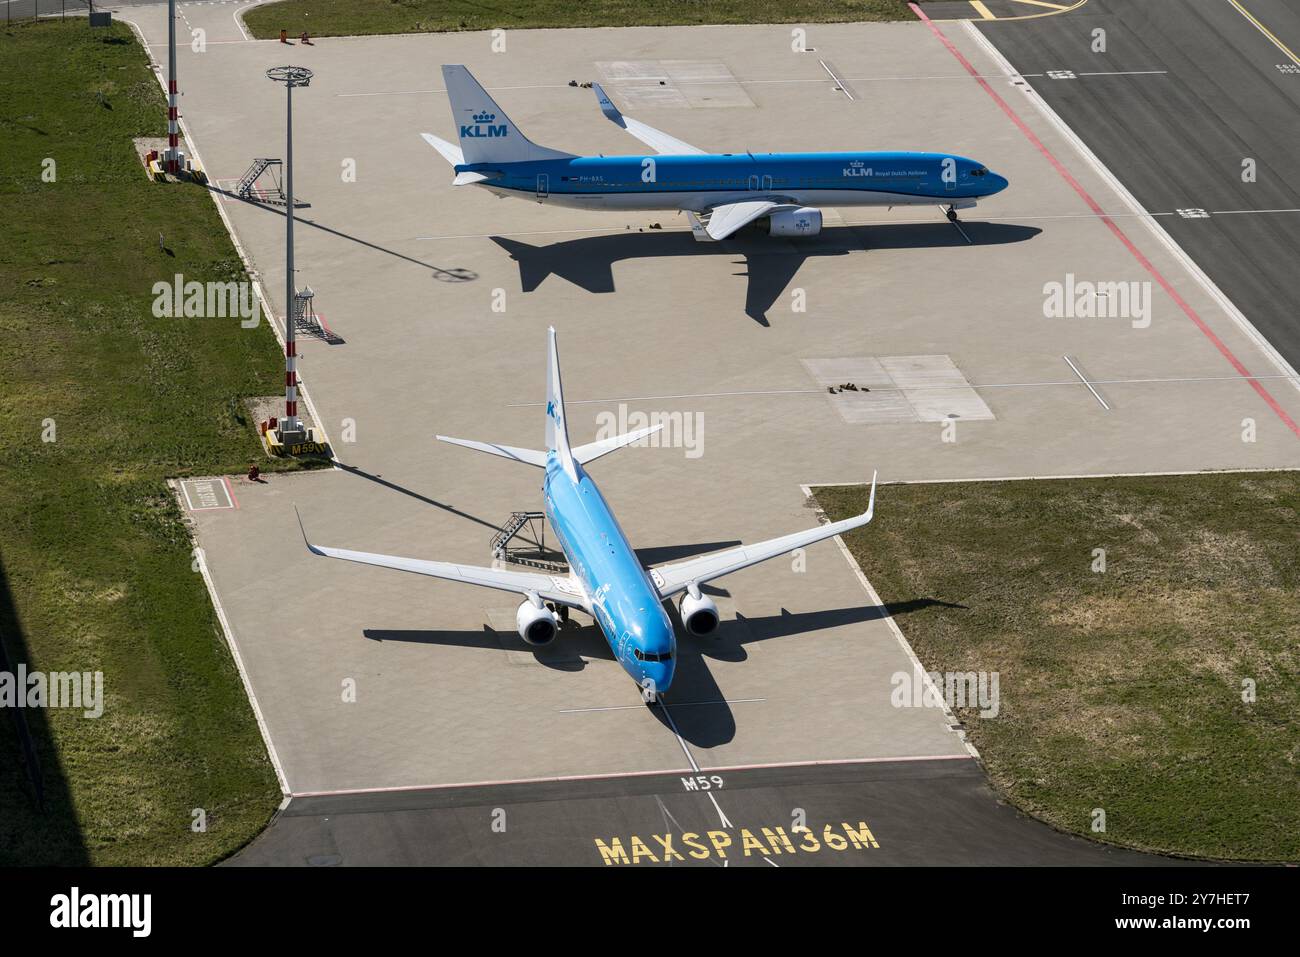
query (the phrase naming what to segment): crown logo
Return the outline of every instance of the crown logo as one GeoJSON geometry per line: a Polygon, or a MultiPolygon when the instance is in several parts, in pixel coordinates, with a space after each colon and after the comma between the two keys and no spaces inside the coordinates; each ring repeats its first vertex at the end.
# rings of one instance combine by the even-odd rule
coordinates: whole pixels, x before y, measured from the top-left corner
{"type": "Polygon", "coordinates": [[[855,160],[850,162],[850,167],[857,168],[861,168],[864,166],[864,162],[855,160]]]}
{"type": "Polygon", "coordinates": [[[487,112],[483,112],[474,114],[473,119],[475,123],[490,123],[495,120],[496,117],[494,113],[487,112]]]}

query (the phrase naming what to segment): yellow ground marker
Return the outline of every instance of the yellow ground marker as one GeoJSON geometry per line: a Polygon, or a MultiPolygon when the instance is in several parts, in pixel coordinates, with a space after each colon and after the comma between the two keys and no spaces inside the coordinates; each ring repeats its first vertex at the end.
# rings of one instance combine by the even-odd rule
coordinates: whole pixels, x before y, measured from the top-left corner
{"type": "MultiPolygon", "coordinates": [[[[1003,21],[1019,21],[1037,19],[1075,10],[1085,5],[1089,0],[1068,0],[1064,3],[1052,2],[1045,0],[1009,0],[1009,2],[1018,3],[1044,8],[1044,12],[1009,16],[999,16],[990,11],[983,0],[966,0],[982,20],[1003,21]]],[[[970,18],[963,17],[953,18],[932,18],[937,22],[969,22],[970,18]]]]}
{"type": "Polygon", "coordinates": [[[1296,65],[1300,67],[1300,58],[1275,35],[1257,19],[1237,0],[1227,0],[1231,5],[1248,20],[1268,39],[1296,65]]]}

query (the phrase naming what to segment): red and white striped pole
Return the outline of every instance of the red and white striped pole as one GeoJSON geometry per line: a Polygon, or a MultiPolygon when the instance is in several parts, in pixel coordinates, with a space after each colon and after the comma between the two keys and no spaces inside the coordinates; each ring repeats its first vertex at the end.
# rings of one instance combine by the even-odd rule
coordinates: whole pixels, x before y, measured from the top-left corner
{"type": "Polygon", "coordinates": [[[293,336],[293,317],[291,311],[286,337],[286,389],[285,418],[281,428],[285,431],[292,432],[300,431],[297,408],[296,342],[293,336]]]}
{"type": "Polygon", "coordinates": [[[168,0],[168,47],[169,61],[168,84],[168,148],[165,155],[165,170],[169,175],[179,175],[179,162],[178,143],[179,137],[178,122],[176,48],[175,23],[176,19],[175,0],[168,0]]]}

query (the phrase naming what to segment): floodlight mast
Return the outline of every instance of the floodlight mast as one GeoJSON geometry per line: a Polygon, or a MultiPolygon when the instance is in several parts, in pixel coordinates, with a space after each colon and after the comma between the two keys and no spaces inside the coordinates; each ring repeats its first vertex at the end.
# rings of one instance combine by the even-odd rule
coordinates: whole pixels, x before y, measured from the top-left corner
{"type": "Polygon", "coordinates": [[[284,165],[284,176],[286,199],[286,274],[285,315],[286,395],[284,420],[280,423],[280,435],[300,435],[303,431],[297,410],[297,391],[295,319],[294,312],[295,294],[293,229],[295,214],[293,182],[292,113],[292,91],[295,86],[307,86],[314,73],[309,68],[293,66],[270,68],[265,74],[273,81],[284,83],[286,90],[286,153],[284,165]]]}
{"type": "Polygon", "coordinates": [[[173,176],[179,175],[178,124],[178,94],[176,40],[176,0],[168,0],[168,148],[164,157],[164,171],[173,176]]]}

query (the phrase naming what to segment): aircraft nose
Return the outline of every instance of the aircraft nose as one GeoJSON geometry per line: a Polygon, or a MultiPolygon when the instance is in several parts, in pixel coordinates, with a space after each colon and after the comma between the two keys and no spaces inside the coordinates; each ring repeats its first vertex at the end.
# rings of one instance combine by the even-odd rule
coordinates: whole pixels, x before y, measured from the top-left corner
{"type": "Polygon", "coordinates": [[[675,671],[675,660],[671,660],[664,662],[646,663],[643,668],[644,677],[651,681],[657,693],[665,693],[670,689],[675,671]]]}
{"type": "Polygon", "coordinates": [[[992,186],[991,193],[995,193],[1000,192],[1008,187],[1009,183],[1006,178],[998,174],[990,172],[988,177],[992,182],[992,186]]]}

